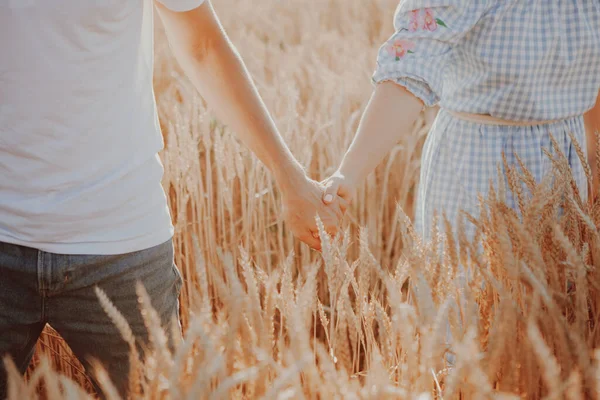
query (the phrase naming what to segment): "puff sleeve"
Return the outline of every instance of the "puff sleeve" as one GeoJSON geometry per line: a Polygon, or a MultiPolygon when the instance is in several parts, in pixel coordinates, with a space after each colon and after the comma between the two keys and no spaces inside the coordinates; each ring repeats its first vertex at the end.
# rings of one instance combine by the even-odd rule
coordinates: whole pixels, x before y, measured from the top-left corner
{"type": "Polygon", "coordinates": [[[395,33],[379,48],[376,69],[373,76],[373,82],[393,81],[403,86],[429,106],[434,106],[439,102],[444,88],[444,75],[452,60],[453,51],[462,44],[466,37],[474,28],[485,12],[487,5],[485,0],[402,0],[395,13],[394,20],[395,33]]]}

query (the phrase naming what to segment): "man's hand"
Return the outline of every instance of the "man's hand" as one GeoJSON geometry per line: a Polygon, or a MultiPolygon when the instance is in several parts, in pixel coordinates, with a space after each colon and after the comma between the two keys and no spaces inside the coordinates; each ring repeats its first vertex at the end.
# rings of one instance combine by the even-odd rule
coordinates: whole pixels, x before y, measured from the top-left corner
{"type": "Polygon", "coordinates": [[[316,224],[316,216],[318,215],[322,221],[328,234],[332,236],[336,234],[339,222],[343,216],[342,206],[344,206],[343,201],[333,202],[328,206],[323,203],[322,198],[324,187],[317,182],[306,177],[295,183],[282,186],[283,216],[289,228],[296,237],[314,249],[321,250],[321,245],[316,224]]]}

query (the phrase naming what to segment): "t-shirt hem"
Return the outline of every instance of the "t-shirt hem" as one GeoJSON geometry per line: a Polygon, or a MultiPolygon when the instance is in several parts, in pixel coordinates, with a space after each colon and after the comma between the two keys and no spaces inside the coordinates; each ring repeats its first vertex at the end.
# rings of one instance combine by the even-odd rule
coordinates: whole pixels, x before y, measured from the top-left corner
{"type": "Polygon", "coordinates": [[[178,12],[184,12],[189,11],[198,7],[203,4],[206,0],[186,0],[188,1],[182,0],[173,1],[167,0],[157,0],[166,7],[173,11],[178,12]]]}
{"type": "Polygon", "coordinates": [[[142,237],[111,242],[88,242],[66,243],[53,243],[33,242],[7,236],[0,234],[0,242],[2,242],[32,248],[46,252],[56,254],[81,255],[112,255],[125,254],[145,250],[162,244],[173,238],[174,232],[173,226],[169,230],[142,237]]]}

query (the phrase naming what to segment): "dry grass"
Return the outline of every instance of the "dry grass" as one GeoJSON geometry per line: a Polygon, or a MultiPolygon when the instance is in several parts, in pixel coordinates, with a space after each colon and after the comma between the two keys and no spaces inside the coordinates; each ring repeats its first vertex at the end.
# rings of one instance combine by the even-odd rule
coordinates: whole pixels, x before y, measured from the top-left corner
{"type": "MultiPolygon", "coordinates": [[[[175,65],[162,38],[157,41],[156,92],[167,147],[163,154],[166,168],[165,182],[176,226],[177,262],[185,278],[182,300],[186,339],[173,354],[158,345],[133,386],[144,389],[144,398],[387,399],[519,398],[578,399],[598,397],[600,387],[598,314],[600,298],[596,265],[600,260],[600,206],[580,203],[563,158],[555,157],[556,179],[535,185],[521,169],[514,168],[512,186],[521,179],[534,195],[523,199],[523,222],[501,202],[502,193],[492,193],[477,224],[478,232],[472,244],[462,235],[438,235],[448,250],[442,256],[417,240],[410,227],[413,194],[418,175],[420,148],[428,127],[422,119],[411,137],[403,138],[386,161],[360,189],[350,213],[347,235],[326,245],[322,257],[295,243],[279,217],[279,197],[267,172],[211,115],[175,65]],[[456,284],[459,264],[474,271],[466,287],[456,284]],[[447,346],[456,359],[455,367],[447,370],[444,363],[447,346]],[[446,344],[448,320],[454,341],[446,344]]],[[[371,89],[370,79],[376,48],[391,31],[391,16],[397,0],[332,0],[242,1],[226,0],[215,2],[224,23],[247,63],[292,150],[314,177],[321,178],[332,172],[349,143],[371,89]]],[[[86,381],[61,341],[47,331],[39,348],[50,350],[50,360],[40,357],[27,385],[13,375],[12,399],[34,398],[36,382],[44,381],[49,398],[84,398],[84,394],[68,379],[55,377],[50,364],[80,383],[86,381]]],[[[163,343],[161,330],[149,320],[155,343],[163,343]]]]}

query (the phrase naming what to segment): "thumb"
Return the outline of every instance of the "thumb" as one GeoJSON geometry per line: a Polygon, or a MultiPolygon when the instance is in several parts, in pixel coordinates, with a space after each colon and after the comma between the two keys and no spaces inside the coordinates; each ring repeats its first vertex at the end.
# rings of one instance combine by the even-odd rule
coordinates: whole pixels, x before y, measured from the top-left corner
{"type": "Polygon", "coordinates": [[[325,183],[325,187],[322,199],[323,199],[324,204],[328,205],[332,204],[337,196],[337,195],[339,188],[339,182],[335,179],[330,179],[325,183]]]}

